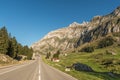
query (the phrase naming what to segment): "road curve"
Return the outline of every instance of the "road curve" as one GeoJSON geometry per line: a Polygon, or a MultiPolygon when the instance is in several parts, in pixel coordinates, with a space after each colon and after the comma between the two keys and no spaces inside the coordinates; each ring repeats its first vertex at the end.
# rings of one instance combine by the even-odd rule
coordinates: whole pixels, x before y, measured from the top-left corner
{"type": "Polygon", "coordinates": [[[38,59],[27,63],[25,63],[21,65],[17,65],[9,67],[3,68],[0,69],[0,80],[78,80],[74,78],[73,77],[58,70],[48,65],[43,62],[42,61],[39,56],[38,59]]]}

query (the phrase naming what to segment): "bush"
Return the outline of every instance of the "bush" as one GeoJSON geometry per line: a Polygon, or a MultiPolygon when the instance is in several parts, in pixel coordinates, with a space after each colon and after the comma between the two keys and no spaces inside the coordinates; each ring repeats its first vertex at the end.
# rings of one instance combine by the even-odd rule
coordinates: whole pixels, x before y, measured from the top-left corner
{"type": "Polygon", "coordinates": [[[108,58],[110,59],[105,59],[101,60],[101,65],[103,65],[103,67],[111,72],[119,74],[118,73],[120,74],[120,60],[119,59],[115,59],[111,58],[113,59],[108,58]]]}
{"type": "Polygon", "coordinates": [[[102,60],[101,64],[107,66],[113,64],[113,59],[106,59],[102,60]]]}
{"type": "Polygon", "coordinates": [[[102,65],[120,65],[120,60],[118,59],[111,58],[113,59],[108,58],[110,59],[103,59],[101,62],[102,65]]]}
{"type": "Polygon", "coordinates": [[[58,50],[56,54],[53,55],[53,58],[55,58],[59,59],[60,51],[58,50]]]}
{"type": "Polygon", "coordinates": [[[93,71],[92,68],[85,64],[79,63],[75,63],[71,66],[77,71],[83,71],[92,72],[93,71]]]}
{"type": "Polygon", "coordinates": [[[86,47],[85,47],[80,50],[82,52],[90,52],[88,53],[94,52],[94,47],[90,46],[86,47]]]}
{"type": "Polygon", "coordinates": [[[106,50],[105,54],[111,55],[113,53],[110,51],[106,50]]]}
{"type": "Polygon", "coordinates": [[[120,46],[120,44],[117,45],[120,46]]]}
{"type": "Polygon", "coordinates": [[[113,45],[114,41],[114,39],[110,36],[108,37],[107,37],[101,40],[98,44],[98,48],[102,48],[113,45]]]}
{"type": "Polygon", "coordinates": [[[48,59],[49,59],[51,55],[50,51],[49,53],[47,53],[45,58],[48,59]]]}

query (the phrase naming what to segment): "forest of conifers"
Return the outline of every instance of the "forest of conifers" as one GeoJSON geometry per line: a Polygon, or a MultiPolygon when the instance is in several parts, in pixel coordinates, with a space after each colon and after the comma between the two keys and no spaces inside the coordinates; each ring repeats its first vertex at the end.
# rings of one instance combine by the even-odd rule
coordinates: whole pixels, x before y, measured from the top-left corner
{"type": "Polygon", "coordinates": [[[32,57],[33,51],[31,47],[30,49],[27,45],[25,46],[21,45],[23,44],[18,43],[15,37],[12,37],[10,33],[9,34],[6,28],[7,27],[2,27],[1,29],[0,27],[0,54],[4,54],[9,56],[13,58],[14,59],[19,60],[19,55],[27,56],[26,57],[26,59],[31,59],[32,57]]]}

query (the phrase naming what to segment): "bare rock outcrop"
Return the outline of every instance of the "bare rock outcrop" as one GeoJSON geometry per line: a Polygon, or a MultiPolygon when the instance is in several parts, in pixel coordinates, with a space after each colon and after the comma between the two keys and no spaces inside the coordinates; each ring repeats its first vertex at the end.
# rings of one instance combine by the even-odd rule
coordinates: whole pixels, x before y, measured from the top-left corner
{"type": "MultiPolygon", "coordinates": [[[[37,42],[35,43],[31,46],[34,50],[34,51],[38,51],[43,53],[50,52],[54,52],[56,50],[67,51],[65,50],[73,49],[87,42],[90,42],[97,39],[101,37],[103,37],[109,34],[118,33],[120,32],[120,7],[117,8],[111,13],[107,15],[101,16],[96,16],[92,19],[91,20],[90,22],[84,22],[81,24],[80,24],[76,22],[74,22],[67,27],[62,28],[54,31],[49,32],[47,35],[37,42]]],[[[118,38],[120,38],[119,36],[118,38]]]]}

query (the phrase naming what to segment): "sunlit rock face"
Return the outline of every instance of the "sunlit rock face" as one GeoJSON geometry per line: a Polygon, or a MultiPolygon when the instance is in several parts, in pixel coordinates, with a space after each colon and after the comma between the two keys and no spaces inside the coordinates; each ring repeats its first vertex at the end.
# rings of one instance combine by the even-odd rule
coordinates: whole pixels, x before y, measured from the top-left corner
{"type": "Polygon", "coordinates": [[[84,22],[80,24],[76,22],[74,22],[67,27],[66,27],[53,31],[50,32],[40,40],[32,45],[32,47],[34,50],[35,51],[39,51],[43,53],[49,52],[49,51],[53,52],[57,50],[66,51],[64,50],[72,49],[79,46],[84,43],[92,41],[99,38],[99,37],[103,37],[108,34],[111,33],[113,33],[120,32],[120,7],[117,8],[111,13],[107,15],[102,16],[98,16],[100,15],[93,17],[90,22],[84,22]]]}
{"type": "Polygon", "coordinates": [[[85,22],[87,23],[83,22],[82,24],[76,23],[78,22],[73,22],[73,23],[68,26],[69,27],[64,27],[64,28],[49,32],[48,34],[39,41],[33,44],[32,46],[34,49],[35,50],[40,50],[41,52],[52,51],[57,50],[55,49],[60,50],[66,50],[70,48],[74,48],[75,43],[78,41],[81,35],[84,31],[84,30],[88,30],[87,29],[86,25],[89,23],[85,22]]]}

